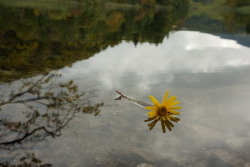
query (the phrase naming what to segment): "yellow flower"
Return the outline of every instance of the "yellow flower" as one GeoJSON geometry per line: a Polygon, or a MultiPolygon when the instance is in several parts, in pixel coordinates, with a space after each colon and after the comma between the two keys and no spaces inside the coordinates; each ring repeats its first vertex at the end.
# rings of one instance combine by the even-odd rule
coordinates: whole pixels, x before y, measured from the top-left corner
{"type": "Polygon", "coordinates": [[[171,131],[174,126],[170,121],[171,121],[177,122],[181,120],[173,115],[177,115],[181,113],[175,110],[181,109],[181,106],[175,106],[181,102],[174,100],[178,99],[174,96],[173,96],[168,99],[168,95],[169,93],[167,90],[162,101],[162,104],[160,104],[151,94],[149,97],[152,101],[154,105],[155,106],[149,106],[144,108],[152,111],[148,112],[148,119],[144,121],[146,122],[148,121],[152,121],[152,122],[148,124],[149,128],[149,130],[152,130],[158,121],[161,121],[161,124],[163,132],[164,133],[166,132],[165,127],[165,126],[171,131]]]}

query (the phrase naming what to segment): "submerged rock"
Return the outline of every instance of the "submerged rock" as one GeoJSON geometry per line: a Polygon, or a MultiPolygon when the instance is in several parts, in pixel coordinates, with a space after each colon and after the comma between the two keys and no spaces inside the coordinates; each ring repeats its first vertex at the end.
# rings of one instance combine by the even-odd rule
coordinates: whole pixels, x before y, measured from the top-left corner
{"type": "Polygon", "coordinates": [[[245,162],[244,161],[238,154],[234,153],[230,153],[224,150],[218,149],[213,149],[209,151],[206,151],[206,152],[210,157],[214,156],[216,157],[226,164],[232,166],[236,167],[243,166],[244,166],[245,162]]]}
{"type": "Polygon", "coordinates": [[[244,167],[250,167],[250,162],[248,162],[244,164],[244,167]]]}
{"type": "Polygon", "coordinates": [[[146,163],[141,163],[136,166],[137,167],[155,167],[151,165],[146,163]]]}

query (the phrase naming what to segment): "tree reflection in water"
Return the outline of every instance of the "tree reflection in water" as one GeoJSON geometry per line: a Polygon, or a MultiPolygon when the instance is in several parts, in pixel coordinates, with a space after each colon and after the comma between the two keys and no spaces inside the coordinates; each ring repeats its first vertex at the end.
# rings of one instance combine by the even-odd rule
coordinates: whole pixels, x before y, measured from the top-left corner
{"type": "Polygon", "coordinates": [[[99,108],[104,104],[101,103],[91,106],[89,99],[95,95],[93,91],[82,93],[78,91],[78,86],[71,80],[67,82],[60,83],[54,79],[58,79],[61,75],[54,73],[50,73],[45,75],[44,75],[39,79],[35,81],[26,81],[21,84],[20,88],[13,90],[8,94],[0,95],[0,112],[1,116],[0,123],[0,148],[8,149],[12,149],[25,144],[30,143],[34,144],[39,141],[44,140],[47,136],[55,137],[60,136],[63,128],[67,126],[69,122],[73,119],[76,114],[81,112],[89,114],[97,115],[101,112],[99,108]]]}
{"type": "Polygon", "coordinates": [[[42,163],[42,160],[38,159],[40,158],[37,158],[35,154],[31,153],[32,154],[28,154],[24,156],[23,156],[19,159],[20,163],[17,165],[11,165],[10,162],[6,162],[2,163],[0,161],[0,166],[5,167],[31,167],[35,166],[38,167],[36,166],[43,167],[50,167],[53,165],[49,163],[42,163]]]}

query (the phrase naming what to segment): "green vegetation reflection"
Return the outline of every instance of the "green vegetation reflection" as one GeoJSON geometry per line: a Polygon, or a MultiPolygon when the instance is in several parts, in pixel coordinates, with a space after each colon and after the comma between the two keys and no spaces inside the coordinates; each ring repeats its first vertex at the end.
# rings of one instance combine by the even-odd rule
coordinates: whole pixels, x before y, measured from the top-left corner
{"type": "Polygon", "coordinates": [[[189,6],[190,6],[189,11],[189,16],[186,22],[185,26],[190,29],[195,30],[206,32],[215,33],[233,33],[246,34],[244,33],[250,34],[250,0],[195,0],[191,0],[189,6]]]}
{"type": "Polygon", "coordinates": [[[106,1],[104,7],[101,5],[105,2],[101,0],[92,1],[84,0],[78,2],[73,0],[61,3],[49,0],[43,1],[25,1],[21,4],[14,0],[9,1],[3,0],[0,3],[0,83],[14,80],[39,74],[43,74],[55,69],[59,69],[67,66],[71,66],[74,62],[88,58],[100,52],[108,47],[117,45],[123,41],[133,41],[136,46],[138,43],[149,42],[157,45],[162,42],[164,38],[174,29],[180,29],[183,27],[193,30],[214,33],[239,33],[250,32],[249,7],[249,1],[241,0],[242,1],[224,0],[217,1],[207,0],[194,1],[182,0],[170,1],[150,0],[126,1],[130,5],[125,5],[125,1],[119,0],[106,1]],[[156,4],[149,7],[145,7],[146,3],[156,4]]]}
{"type": "Polygon", "coordinates": [[[39,8],[13,8],[0,6],[0,73],[2,82],[10,81],[29,76],[35,73],[44,73],[54,69],[70,66],[76,61],[86,59],[103,50],[110,46],[114,46],[118,44],[123,40],[132,41],[136,44],[146,42],[157,44],[161,43],[165,36],[173,29],[173,25],[181,25],[186,14],[187,10],[175,8],[164,9],[144,8],[129,9],[119,8],[105,10],[99,7],[88,8],[79,6],[65,10],[43,10],[39,8]]]}

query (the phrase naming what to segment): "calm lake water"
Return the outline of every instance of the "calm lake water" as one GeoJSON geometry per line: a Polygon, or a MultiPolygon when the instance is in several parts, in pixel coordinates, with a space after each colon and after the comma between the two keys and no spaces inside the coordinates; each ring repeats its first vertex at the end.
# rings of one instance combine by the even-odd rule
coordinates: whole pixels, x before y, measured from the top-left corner
{"type": "Polygon", "coordinates": [[[160,10],[116,8],[112,7],[86,9],[86,6],[77,6],[73,4],[49,5],[45,3],[38,4],[28,3],[15,3],[0,1],[1,15],[0,26],[0,75],[0,165],[62,166],[94,167],[99,166],[131,166],[143,167],[150,166],[187,167],[227,167],[250,166],[250,102],[250,38],[248,33],[249,15],[230,10],[224,13],[199,13],[184,11],[160,10]],[[160,101],[167,90],[179,100],[182,107],[179,117],[181,121],[175,124],[173,131],[163,134],[159,123],[151,132],[146,125],[147,111],[143,108],[123,99],[114,101],[118,96],[115,89],[130,97],[151,103],[147,95],[153,95],[160,101]],[[242,18],[239,22],[239,14],[242,18]]]}

